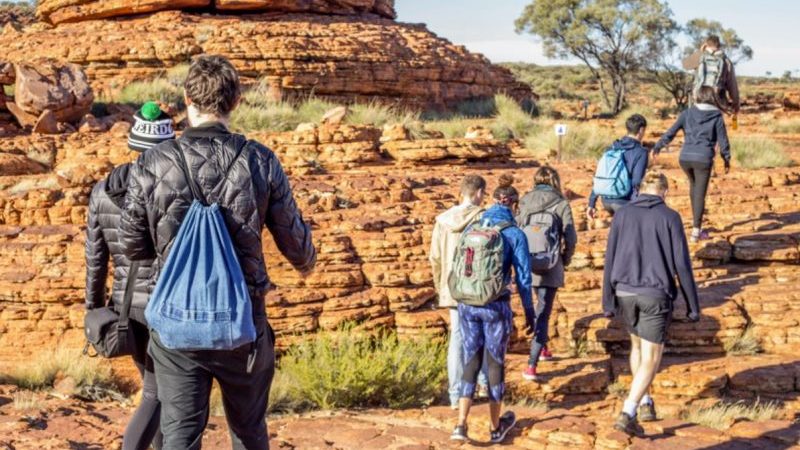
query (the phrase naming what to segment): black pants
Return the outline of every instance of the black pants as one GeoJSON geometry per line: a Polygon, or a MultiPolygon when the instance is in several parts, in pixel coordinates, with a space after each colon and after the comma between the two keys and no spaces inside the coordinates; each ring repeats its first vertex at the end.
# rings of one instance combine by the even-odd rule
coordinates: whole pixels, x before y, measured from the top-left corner
{"type": "Polygon", "coordinates": [[[601,201],[605,210],[613,216],[624,206],[630,202],[629,200],[615,199],[605,199],[601,198],[601,201]]]}
{"type": "Polygon", "coordinates": [[[159,429],[160,421],[160,403],[158,399],[158,394],[153,362],[147,353],[147,349],[149,341],[149,331],[146,326],[132,320],[130,324],[135,340],[135,352],[133,356],[134,362],[142,377],[143,382],[142,397],[139,405],[134,413],[125,430],[123,438],[123,450],[147,450],[152,445],[155,450],[162,450],[162,436],[159,429]]]}
{"type": "Polygon", "coordinates": [[[680,161],[680,166],[686,174],[690,183],[690,197],[693,214],[693,228],[701,228],[705,209],[705,200],[710,180],[712,168],[712,164],[703,162],[680,161]]]}
{"type": "Polygon", "coordinates": [[[258,338],[255,344],[248,344],[230,351],[177,351],[164,348],[154,332],[152,337],[149,352],[153,359],[161,404],[161,429],[164,436],[164,450],[193,450],[201,448],[202,435],[208,421],[209,399],[213,379],[217,380],[221,389],[224,408],[234,449],[261,450],[269,449],[266,416],[269,392],[275,368],[274,336],[266,320],[263,316],[255,321],[258,338]],[[257,351],[251,373],[247,373],[248,358],[254,345],[257,351]]]}

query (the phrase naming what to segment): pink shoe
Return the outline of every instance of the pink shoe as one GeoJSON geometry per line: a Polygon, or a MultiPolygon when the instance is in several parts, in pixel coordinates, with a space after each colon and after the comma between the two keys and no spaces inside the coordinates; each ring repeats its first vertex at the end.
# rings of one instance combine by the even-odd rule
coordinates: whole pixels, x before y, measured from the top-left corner
{"type": "Polygon", "coordinates": [[[522,375],[525,380],[532,381],[538,381],[539,379],[536,367],[532,366],[529,366],[524,370],[522,375]]]}
{"type": "Polygon", "coordinates": [[[551,361],[555,359],[553,355],[549,350],[548,347],[544,347],[541,352],[540,355],[539,360],[542,361],[551,361]]]}

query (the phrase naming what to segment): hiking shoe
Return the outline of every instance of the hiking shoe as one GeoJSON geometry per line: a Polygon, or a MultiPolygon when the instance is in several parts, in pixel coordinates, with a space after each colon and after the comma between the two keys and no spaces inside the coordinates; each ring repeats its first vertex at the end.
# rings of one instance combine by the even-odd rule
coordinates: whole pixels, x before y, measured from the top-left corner
{"type": "Polygon", "coordinates": [[[488,386],[484,385],[478,385],[475,395],[476,399],[487,399],[489,396],[489,391],[488,386]]]}
{"type": "Polygon", "coordinates": [[[466,425],[457,425],[454,429],[451,435],[450,439],[454,441],[468,441],[468,430],[466,425]]]}
{"type": "Polygon", "coordinates": [[[654,403],[646,403],[638,407],[638,411],[637,415],[638,421],[643,422],[652,422],[658,420],[655,408],[654,403]]]}
{"type": "Polygon", "coordinates": [[[634,416],[634,418],[630,417],[626,412],[622,412],[619,416],[614,425],[614,429],[621,431],[631,436],[640,436],[644,434],[644,430],[643,429],[634,416]]]}
{"type": "Polygon", "coordinates": [[[548,347],[545,346],[542,350],[540,354],[539,360],[542,361],[551,361],[555,359],[552,353],[549,351],[548,347]]]}
{"type": "Polygon", "coordinates": [[[516,423],[516,418],[515,414],[511,411],[507,411],[499,420],[499,427],[495,430],[491,431],[490,435],[490,439],[491,443],[501,443],[505,438],[509,431],[513,428],[516,423]]]}
{"type": "Polygon", "coordinates": [[[528,366],[523,372],[522,376],[525,380],[532,381],[539,381],[539,378],[537,374],[537,370],[535,366],[528,366]]]}
{"type": "Polygon", "coordinates": [[[707,231],[703,230],[704,231],[696,232],[692,232],[690,240],[693,243],[710,239],[710,235],[707,231]]]}

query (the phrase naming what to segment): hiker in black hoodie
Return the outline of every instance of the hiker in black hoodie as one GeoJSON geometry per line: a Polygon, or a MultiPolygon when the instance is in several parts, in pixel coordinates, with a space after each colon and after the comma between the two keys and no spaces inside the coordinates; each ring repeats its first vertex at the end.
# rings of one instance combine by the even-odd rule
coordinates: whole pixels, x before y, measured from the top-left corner
{"type": "Polygon", "coordinates": [[[731,151],[725,124],[714,89],[710,87],[702,87],[695,100],[695,105],[683,112],[675,123],[660,139],[653,150],[656,155],[675,138],[679,130],[684,130],[685,141],[680,154],[680,165],[690,180],[690,196],[693,213],[693,228],[691,236],[692,242],[708,239],[708,233],[701,229],[705,207],[705,199],[711,176],[715,154],[715,147],[719,144],[721,154],[724,161],[726,175],[730,170],[731,151]]]}
{"type": "Polygon", "coordinates": [[[656,420],[655,406],[648,392],[659,366],[678,288],[675,278],[680,282],[679,287],[688,307],[688,320],[695,322],[699,320],[700,310],[687,242],[680,215],[665,204],[668,183],[664,174],[651,172],[646,175],[638,197],[618,212],[613,219],[606,249],[602,301],[604,313],[608,318],[619,314],[625,323],[632,339],[630,361],[633,380],[622,410],[614,428],[633,435],[642,434],[642,429],[637,420],[646,421],[656,420]]]}
{"type": "MultiPolygon", "coordinates": [[[[129,277],[135,277],[132,289],[129,326],[133,333],[135,345],[133,360],[142,377],[142,399],[126,428],[123,438],[122,450],[146,450],[152,445],[156,450],[162,449],[162,436],[159,430],[160,404],[158,400],[153,361],[147,354],[149,335],[144,313],[149,297],[149,286],[152,273],[152,260],[139,261],[138,269],[132,271],[131,260],[123,254],[119,237],[121,215],[129,183],[130,164],[124,164],[113,169],[107,178],[98,182],[93,189],[89,199],[89,205],[85,253],[86,259],[86,309],[101,308],[106,305],[106,284],[110,259],[114,263],[113,281],[110,298],[116,312],[120,314],[129,277]]],[[[174,138],[172,119],[154,103],[148,101],[135,116],[137,126],[132,128],[129,137],[129,149],[141,152],[164,140],[174,138]]]]}

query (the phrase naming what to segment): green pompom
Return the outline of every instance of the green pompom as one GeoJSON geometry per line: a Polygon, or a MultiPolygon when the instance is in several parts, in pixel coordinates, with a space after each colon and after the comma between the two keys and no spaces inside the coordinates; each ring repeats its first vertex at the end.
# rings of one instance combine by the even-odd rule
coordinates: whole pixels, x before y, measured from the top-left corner
{"type": "Polygon", "coordinates": [[[157,120],[162,113],[161,109],[157,103],[151,101],[144,104],[141,109],[141,114],[143,118],[149,121],[157,120]]]}

